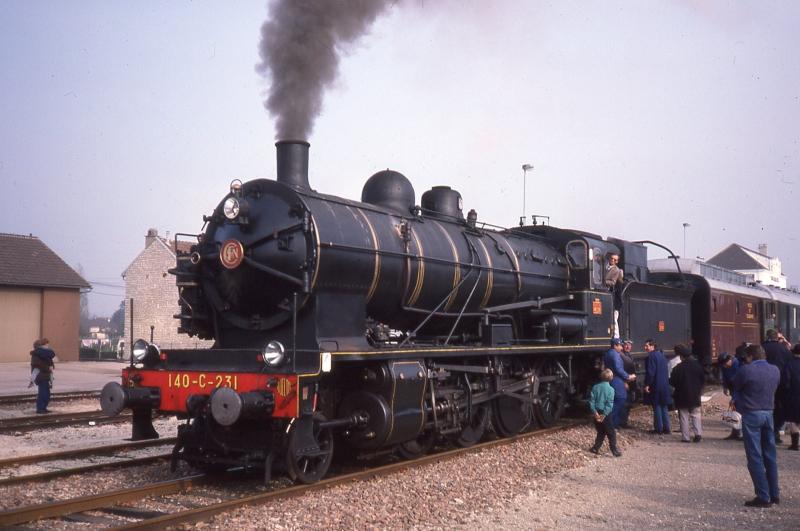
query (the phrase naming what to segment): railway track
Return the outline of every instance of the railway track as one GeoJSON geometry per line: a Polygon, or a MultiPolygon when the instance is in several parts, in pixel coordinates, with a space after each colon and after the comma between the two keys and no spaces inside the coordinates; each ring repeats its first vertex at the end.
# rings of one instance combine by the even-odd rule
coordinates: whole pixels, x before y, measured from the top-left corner
{"type": "MultiPolygon", "coordinates": [[[[100,391],[79,391],[77,392],[71,392],[53,393],[50,400],[55,402],[62,401],[82,399],[89,399],[94,398],[99,399],[100,391]]],[[[32,403],[36,401],[37,396],[35,390],[32,393],[0,396],[0,406],[10,405],[24,403],[32,403]]]]}
{"type": "Polygon", "coordinates": [[[134,441],[111,445],[101,446],[56,452],[51,452],[0,459],[0,468],[29,463],[41,462],[57,460],[108,454],[124,450],[131,450],[169,444],[173,444],[178,440],[174,437],[160,439],[139,441],[134,441]]]}
{"type": "MultiPolygon", "coordinates": [[[[156,511],[119,506],[132,501],[141,503],[143,499],[151,497],[179,494],[207,482],[208,476],[196,475],[156,484],[109,492],[94,496],[87,496],[50,503],[27,506],[0,512],[0,526],[10,526],[45,518],[64,517],[87,511],[100,511],[103,516],[69,517],[81,521],[99,523],[101,519],[114,515],[140,519],[136,522],[119,524],[119,529],[162,529],[166,527],[206,520],[218,514],[242,507],[262,504],[277,500],[301,496],[310,492],[327,489],[339,485],[393,474],[430,463],[453,458],[470,453],[515,443],[522,440],[541,436],[584,424],[584,422],[567,422],[558,426],[477,444],[468,448],[457,448],[423,456],[419,458],[337,475],[310,485],[296,485],[238,497],[220,502],[164,514],[156,511]]],[[[183,504],[175,503],[179,508],[183,504]]]]}
{"type": "MultiPolygon", "coordinates": [[[[24,464],[48,462],[113,454],[127,450],[136,450],[158,446],[164,446],[172,444],[177,440],[173,437],[156,440],[139,441],[88,448],[0,459],[0,469],[6,469],[24,464]]],[[[131,457],[123,455],[112,455],[117,460],[80,466],[66,466],[60,469],[31,474],[12,476],[0,478],[0,486],[38,481],[110,468],[118,468],[142,465],[169,458],[171,453],[162,453],[157,455],[141,457],[131,457]]]]}
{"type": "Polygon", "coordinates": [[[67,426],[92,422],[99,424],[117,423],[129,421],[132,415],[125,414],[114,417],[110,417],[101,411],[97,410],[95,411],[89,411],[66,413],[54,413],[45,415],[41,415],[18,417],[13,417],[0,420],[0,433],[18,432],[22,432],[45,428],[51,428],[67,426]]]}
{"type": "Polygon", "coordinates": [[[15,484],[46,480],[63,477],[76,474],[81,474],[111,468],[124,468],[149,464],[157,461],[169,459],[172,453],[164,453],[156,455],[143,457],[136,457],[128,458],[116,461],[92,464],[76,467],[71,467],[32,474],[8,477],[0,479],[0,486],[5,486],[15,484]]]}

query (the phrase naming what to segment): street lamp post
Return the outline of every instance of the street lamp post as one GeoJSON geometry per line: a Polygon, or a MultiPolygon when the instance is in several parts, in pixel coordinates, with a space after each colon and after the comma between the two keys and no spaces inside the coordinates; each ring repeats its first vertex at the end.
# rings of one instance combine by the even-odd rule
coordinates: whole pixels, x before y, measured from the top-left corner
{"type": "Polygon", "coordinates": [[[686,222],[682,222],[683,230],[683,255],[685,258],[686,254],[686,231],[687,227],[690,227],[690,224],[686,222]]]}
{"type": "Polygon", "coordinates": [[[520,217],[520,221],[519,225],[524,227],[526,217],[525,213],[526,209],[526,176],[528,170],[533,170],[535,166],[526,163],[522,165],[523,175],[523,203],[522,216],[520,217]]]}

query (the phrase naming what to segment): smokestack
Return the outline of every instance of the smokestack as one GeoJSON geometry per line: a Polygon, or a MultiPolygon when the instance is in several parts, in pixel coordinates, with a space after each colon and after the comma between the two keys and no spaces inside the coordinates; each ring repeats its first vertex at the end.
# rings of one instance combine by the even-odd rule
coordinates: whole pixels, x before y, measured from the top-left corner
{"type": "Polygon", "coordinates": [[[282,140],[276,142],[277,172],[277,181],[291,187],[302,190],[310,190],[308,175],[309,150],[310,146],[309,142],[294,140],[282,140]]]}
{"type": "Polygon", "coordinates": [[[758,252],[763,255],[768,256],[768,247],[766,243],[763,243],[758,245],[758,252]]]}

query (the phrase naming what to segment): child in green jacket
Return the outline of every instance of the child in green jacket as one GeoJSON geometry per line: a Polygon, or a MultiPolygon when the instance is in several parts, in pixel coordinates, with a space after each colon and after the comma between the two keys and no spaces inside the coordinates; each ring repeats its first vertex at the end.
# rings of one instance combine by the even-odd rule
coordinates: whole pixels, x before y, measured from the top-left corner
{"type": "Polygon", "coordinates": [[[598,454],[605,438],[608,437],[610,448],[612,453],[616,458],[622,455],[617,447],[616,434],[613,422],[610,414],[613,408],[615,392],[609,383],[613,378],[613,372],[609,369],[604,369],[600,374],[601,381],[593,386],[591,392],[589,400],[589,406],[594,418],[597,435],[594,444],[590,450],[593,453],[598,454]]]}

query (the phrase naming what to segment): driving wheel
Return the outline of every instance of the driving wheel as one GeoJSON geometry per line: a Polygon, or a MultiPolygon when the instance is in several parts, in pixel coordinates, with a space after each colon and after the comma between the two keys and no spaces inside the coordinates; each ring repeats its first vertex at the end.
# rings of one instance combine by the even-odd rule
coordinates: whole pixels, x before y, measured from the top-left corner
{"type": "Polygon", "coordinates": [[[315,413],[313,417],[299,418],[292,425],[289,432],[286,450],[286,460],[288,475],[294,480],[306,484],[314,483],[320,480],[327,472],[332,460],[334,447],[332,430],[328,428],[321,428],[319,424],[327,419],[320,413],[315,413]]]}

